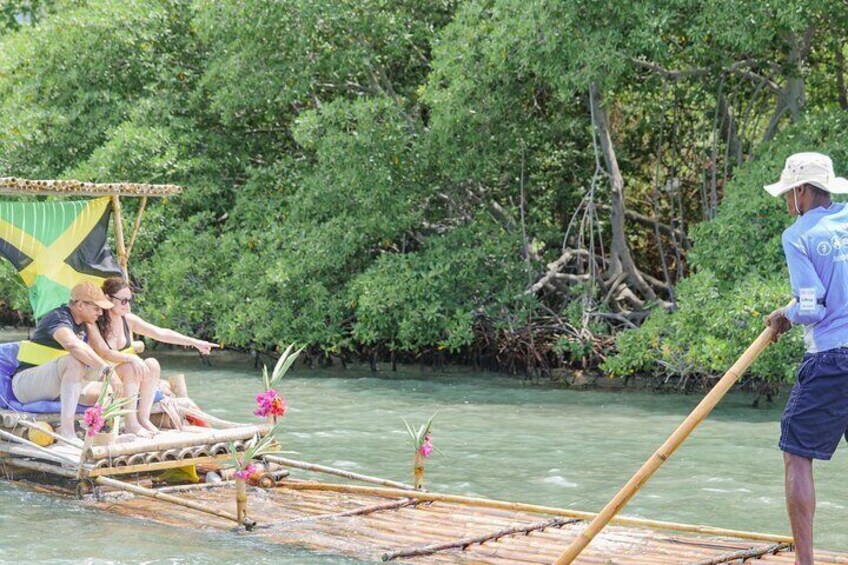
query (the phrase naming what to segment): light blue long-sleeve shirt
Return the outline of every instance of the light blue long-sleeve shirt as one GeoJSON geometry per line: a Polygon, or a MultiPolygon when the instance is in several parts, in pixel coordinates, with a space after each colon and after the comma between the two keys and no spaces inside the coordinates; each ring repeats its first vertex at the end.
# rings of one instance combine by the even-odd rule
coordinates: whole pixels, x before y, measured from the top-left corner
{"type": "Polygon", "coordinates": [[[848,345],[848,206],[835,203],[826,208],[818,207],[803,214],[782,234],[782,243],[788,266],[795,303],[786,310],[786,316],[794,324],[801,324],[805,326],[804,338],[808,352],[813,353],[848,345]]]}

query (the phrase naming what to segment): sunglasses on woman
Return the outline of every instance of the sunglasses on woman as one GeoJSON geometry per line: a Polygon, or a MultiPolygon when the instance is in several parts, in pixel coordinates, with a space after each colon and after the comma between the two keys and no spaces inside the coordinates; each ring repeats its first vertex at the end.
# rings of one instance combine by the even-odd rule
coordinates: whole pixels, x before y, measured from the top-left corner
{"type": "Polygon", "coordinates": [[[127,298],[120,298],[113,295],[110,295],[110,297],[118,302],[122,305],[132,304],[134,302],[134,298],[133,297],[127,298]]]}

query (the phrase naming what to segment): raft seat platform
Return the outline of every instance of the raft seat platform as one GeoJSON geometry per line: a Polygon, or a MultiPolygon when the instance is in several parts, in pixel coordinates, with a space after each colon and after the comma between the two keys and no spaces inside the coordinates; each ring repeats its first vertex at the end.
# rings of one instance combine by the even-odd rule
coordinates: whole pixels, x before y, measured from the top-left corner
{"type": "MultiPolygon", "coordinates": [[[[182,430],[164,429],[153,437],[89,446],[83,458],[81,439],[76,447],[59,442],[42,447],[6,436],[0,440],[0,457],[5,464],[36,471],[41,471],[66,477],[77,476],[82,478],[150,472],[192,465],[203,465],[217,463],[230,458],[230,445],[234,446],[237,451],[243,451],[246,443],[256,437],[263,437],[271,431],[271,425],[264,423],[257,425],[232,425],[224,429],[186,425],[182,430]]],[[[0,410],[0,434],[11,434],[26,439],[27,422],[42,421],[57,424],[58,414],[35,414],[0,410]]]]}

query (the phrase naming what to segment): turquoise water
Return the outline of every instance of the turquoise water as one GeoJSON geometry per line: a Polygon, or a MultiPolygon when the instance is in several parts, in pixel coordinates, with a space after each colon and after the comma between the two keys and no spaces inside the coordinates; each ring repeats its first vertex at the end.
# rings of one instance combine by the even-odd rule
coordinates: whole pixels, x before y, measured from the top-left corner
{"type": "MultiPolygon", "coordinates": [[[[281,440],[290,457],[402,481],[411,481],[411,454],[402,418],[419,425],[436,411],[432,440],[444,452],[428,459],[427,482],[429,490],[596,511],[608,501],[697,404],[701,396],[653,395],[636,392],[581,392],[527,384],[514,379],[456,369],[442,374],[416,368],[372,374],[368,369],[296,369],[281,386],[289,404],[281,440]]],[[[752,396],[740,394],[727,397],[624,510],[623,515],[770,533],[788,533],[783,500],[782,457],[776,446],[784,394],[773,406],[751,409],[752,396]]],[[[0,558],[3,562],[84,560],[93,563],[201,563],[205,562],[315,564],[353,564],[358,562],[299,550],[268,546],[247,536],[184,531],[82,508],[73,501],[26,491],[17,485],[0,481],[0,558]]],[[[253,421],[254,396],[261,388],[261,378],[243,355],[217,354],[211,367],[201,366],[195,354],[171,353],[160,356],[167,371],[186,372],[190,393],[208,412],[226,419],[253,421]]],[[[848,498],[840,485],[848,451],[841,446],[831,462],[816,464],[818,505],[816,539],[817,547],[848,551],[848,535],[842,525],[848,498]]]]}

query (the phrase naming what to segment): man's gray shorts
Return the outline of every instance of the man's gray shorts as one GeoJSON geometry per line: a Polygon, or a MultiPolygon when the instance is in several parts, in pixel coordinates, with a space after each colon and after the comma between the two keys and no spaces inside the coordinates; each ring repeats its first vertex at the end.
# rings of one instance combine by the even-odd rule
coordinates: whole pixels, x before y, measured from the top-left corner
{"type": "Polygon", "coordinates": [[[63,358],[60,357],[42,365],[28,368],[12,377],[12,391],[18,401],[22,404],[45,400],[57,400],[60,396],[60,382],[59,361],[63,358]]]}

